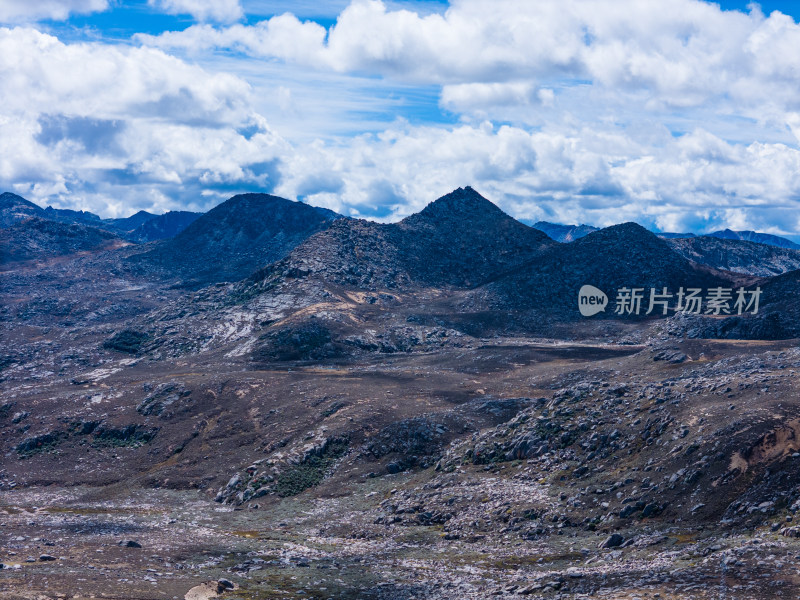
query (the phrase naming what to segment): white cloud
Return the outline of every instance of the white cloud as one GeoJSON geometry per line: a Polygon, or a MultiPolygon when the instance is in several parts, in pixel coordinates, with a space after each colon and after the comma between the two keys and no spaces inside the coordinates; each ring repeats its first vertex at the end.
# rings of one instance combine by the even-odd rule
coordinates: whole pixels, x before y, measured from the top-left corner
{"type": "Polygon", "coordinates": [[[238,0],[148,0],[148,4],[170,14],[188,14],[200,21],[212,21],[226,23],[236,21],[242,18],[244,14],[238,0]]]}
{"type": "Polygon", "coordinates": [[[170,196],[173,204],[160,206],[164,209],[199,198],[201,189],[217,190],[223,196],[227,189],[251,188],[268,189],[277,184],[277,161],[287,146],[252,109],[252,89],[245,81],[227,74],[213,74],[154,49],[92,44],[64,44],[56,38],[31,29],[0,29],[0,132],[1,139],[14,140],[14,152],[0,153],[0,188],[12,187],[19,193],[58,204],[77,204],[104,214],[113,209],[108,199],[129,198],[138,209],[144,188],[159,188],[161,201],[170,196]]]}
{"type": "Polygon", "coordinates": [[[497,127],[484,123],[453,128],[415,127],[400,124],[379,135],[359,136],[346,145],[314,144],[288,157],[277,193],[290,197],[302,194],[311,202],[349,214],[390,221],[421,209],[428,202],[459,186],[472,185],[513,215],[530,220],[552,220],[606,225],[631,220],[669,230],[716,229],[733,225],[778,233],[790,230],[797,218],[796,198],[800,190],[800,151],[782,144],[730,144],[701,129],[670,140],[660,148],[649,147],[615,130],[581,128],[566,132],[551,129],[534,133],[514,126],[497,127]],[[326,174],[327,180],[310,185],[307,178],[312,174],[326,174]]]}
{"type": "Polygon", "coordinates": [[[108,7],[108,0],[1,0],[0,5],[0,23],[8,23],[6,24],[33,22],[43,19],[64,20],[72,14],[82,14],[105,11],[108,7]]]}
{"type": "Polygon", "coordinates": [[[227,48],[243,52],[260,58],[269,58],[274,56],[306,64],[315,64],[324,61],[322,48],[326,35],[326,29],[313,21],[301,22],[293,15],[286,13],[261,22],[254,26],[234,25],[224,28],[216,28],[210,25],[195,25],[179,32],[166,32],[158,36],[137,33],[136,39],[148,45],[169,49],[179,47],[195,53],[212,48],[227,48]]]}
{"type": "Polygon", "coordinates": [[[508,83],[475,83],[447,85],[442,88],[441,103],[443,107],[455,112],[470,112],[480,109],[508,105],[526,105],[539,100],[538,92],[532,82],[512,82],[508,83]]]}
{"type": "MultiPolygon", "coordinates": [[[[761,107],[766,103],[795,106],[799,102],[794,90],[800,81],[800,27],[789,17],[776,12],[767,18],[755,8],[750,14],[720,10],[718,6],[697,0],[636,0],[546,0],[539,2],[456,0],[444,14],[421,15],[407,10],[390,10],[378,0],[355,0],[340,14],[335,25],[326,33],[318,24],[284,15],[254,25],[217,29],[206,27],[139,38],[144,42],[166,48],[235,48],[261,58],[275,58],[342,72],[364,72],[416,83],[512,86],[504,88],[484,88],[483,94],[496,97],[501,104],[509,102],[509,91],[522,104],[529,101],[521,86],[536,86],[537,82],[585,79],[596,85],[623,90],[647,90],[653,95],[648,99],[652,108],[694,106],[721,101],[761,107]]],[[[459,88],[446,87],[443,101],[458,104],[459,88]]]]}

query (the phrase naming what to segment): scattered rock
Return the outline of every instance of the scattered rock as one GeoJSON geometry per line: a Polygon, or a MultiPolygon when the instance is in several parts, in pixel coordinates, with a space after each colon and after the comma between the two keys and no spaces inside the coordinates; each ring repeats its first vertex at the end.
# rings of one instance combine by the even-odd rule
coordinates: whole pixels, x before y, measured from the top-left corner
{"type": "Polygon", "coordinates": [[[625,540],[623,536],[617,533],[612,534],[597,546],[600,548],[612,548],[621,546],[625,540]]]}

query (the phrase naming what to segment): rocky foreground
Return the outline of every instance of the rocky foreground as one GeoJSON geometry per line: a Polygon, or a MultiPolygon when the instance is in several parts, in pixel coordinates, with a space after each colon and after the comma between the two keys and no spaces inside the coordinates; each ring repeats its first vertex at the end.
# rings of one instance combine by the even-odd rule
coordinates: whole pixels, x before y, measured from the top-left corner
{"type": "Polygon", "coordinates": [[[121,361],[92,381],[73,378],[46,390],[7,382],[1,421],[5,436],[0,498],[4,598],[361,598],[635,598],[794,598],[800,589],[800,529],[794,525],[800,505],[800,408],[797,404],[800,351],[793,342],[672,341],[651,331],[641,345],[568,344],[529,340],[486,340],[478,346],[371,362],[327,364],[285,363],[273,369],[204,374],[203,363],[182,362],[180,372],[156,373],[140,362],[121,361]],[[201,397],[213,391],[220,397],[212,409],[201,397]],[[55,396],[64,407],[59,414],[49,403],[55,396]]]}

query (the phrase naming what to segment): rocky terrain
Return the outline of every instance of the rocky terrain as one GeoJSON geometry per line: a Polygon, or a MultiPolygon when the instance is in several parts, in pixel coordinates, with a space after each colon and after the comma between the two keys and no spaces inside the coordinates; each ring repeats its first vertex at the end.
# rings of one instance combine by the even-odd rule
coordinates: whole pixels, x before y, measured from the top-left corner
{"type": "MultiPolygon", "coordinates": [[[[399,223],[385,225],[349,219],[265,195],[235,197],[165,241],[72,247],[62,223],[23,221],[4,230],[51,231],[51,246],[30,246],[37,261],[16,261],[0,273],[0,591],[3,598],[387,598],[792,598],[800,593],[800,514],[800,355],[799,270],[772,276],[726,270],[676,251],[675,246],[634,224],[622,224],[561,244],[511,218],[471,188],[457,189],[399,223]],[[742,315],[668,314],[582,317],[577,309],[577,288],[588,283],[610,292],[622,286],[761,286],[760,312],[742,315]],[[42,255],[63,247],[66,252],[44,261],[42,255]]],[[[757,267],[759,249],[734,241],[757,267]]]]}
{"type": "Polygon", "coordinates": [[[762,277],[768,277],[800,269],[800,250],[778,247],[755,242],[724,239],[707,236],[698,236],[690,238],[674,238],[668,240],[669,245],[680,254],[689,260],[718,269],[762,277]]]}
{"type": "Polygon", "coordinates": [[[67,224],[37,217],[33,217],[6,228],[0,228],[0,245],[3,249],[0,253],[0,269],[8,269],[17,264],[35,261],[46,261],[73,255],[123,247],[126,241],[113,234],[104,230],[89,226],[77,224],[67,224]]]}

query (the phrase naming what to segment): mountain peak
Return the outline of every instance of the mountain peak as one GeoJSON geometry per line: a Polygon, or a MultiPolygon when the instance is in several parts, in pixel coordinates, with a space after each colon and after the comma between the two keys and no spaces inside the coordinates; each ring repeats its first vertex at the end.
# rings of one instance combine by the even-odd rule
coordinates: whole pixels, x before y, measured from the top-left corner
{"type": "Polygon", "coordinates": [[[20,205],[30,206],[38,208],[41,210],[38,206],[22,197],[16,194],[9,192],[3,192],[0,196],[0,207],[4,208],[6,207],[20,205]]]}
{"type": "Polygon", "coordinates": [[[241,279],[261,267],[282,258],[309,236],[328,227],[339,216],[332,212],[299,202],[262,193],[247,193],[234,196],[218,205],[192,222],[174,237],[147,252],[132,259],[143,267],[158,267],[184,278],[192,285],[201,285],[217,281],[241,279]]]}
{"type": "Polygon", "coordinates": [[[471,187],[459,188],[441,197],[427,205],[421,212],[406,219],[407,220],[419,217],[428,219],[457,218],[484,218],[491,215],[495,217],[503,216],[509,218],[502,210],[471,187]]]}
{"type": "Polygon", "coordinates": [[[668,251],[669,247],[665,241],[644,227],[634,222],[626,222],[601,229],[593,232],[575,241],[574,244],[587,247],[615,248],[622,252],[636,252],[646,247],[653,251],[658,250],[664,252],[668,251]]]}
{"type": "Polygon", "coordinates": [[[5,192],[0,195],[0,227],[9,227],[16,223],[35,217],[43,217],[46,213],[42,208],[18,195],[10,192],[5,192]]]}
{"type": "Polygon", "coordinates": [[[656,235],[644,227],[634,222],[626,222],[604,228],[596,231],[586,236],[587,238],[591,236],[596,239],[601,237],[611,239],[613,238],[621,240],[626,239],[659,239],[656,235]]]}

